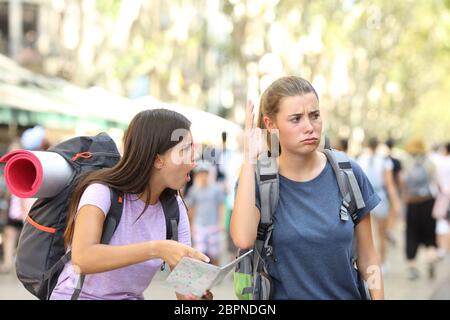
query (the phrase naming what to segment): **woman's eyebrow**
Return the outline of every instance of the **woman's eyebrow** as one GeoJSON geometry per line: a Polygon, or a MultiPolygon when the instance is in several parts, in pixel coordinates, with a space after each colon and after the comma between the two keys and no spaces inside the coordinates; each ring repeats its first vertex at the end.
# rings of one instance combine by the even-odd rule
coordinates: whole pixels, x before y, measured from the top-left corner
{"type": "MultiPolygon", "coordinates": [[[[287,117],[301,116],[305,113],[295,113],[290,115],[287,117]]],[[[313,110],[307,113],[310,114],[311,114],[319,112],[319,109],[314,109],[316,110],[313,110]]]]}

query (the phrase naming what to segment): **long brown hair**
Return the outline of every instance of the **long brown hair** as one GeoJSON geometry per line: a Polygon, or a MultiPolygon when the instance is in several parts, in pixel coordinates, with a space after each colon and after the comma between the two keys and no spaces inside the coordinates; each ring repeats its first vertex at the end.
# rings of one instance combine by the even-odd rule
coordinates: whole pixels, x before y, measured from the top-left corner
{"type": "Polygon", "coordinates": [[[124,138],[124,150],[123,155],[119,162],[112,168],[106,168],[94,171],[82,177],[75,187],[70,200],[67,225],[64,236],[64,242],[66,247],[70,245],[72,241],[78,204],[83,193],[90,184],[98,182],[126,193],[137,194],[145,194],[145,201],[146,205],[143,211],[148,207],[151,195],[149,181],[155,159],[158,154],[162,154],[180,142],[183,137],[175,141],[171,137],[173,132],[178,129],[190,130],[191,123],[187,118],[176,112],[165,109],[143,110],[135,116],[130,123],[124,138]]]}

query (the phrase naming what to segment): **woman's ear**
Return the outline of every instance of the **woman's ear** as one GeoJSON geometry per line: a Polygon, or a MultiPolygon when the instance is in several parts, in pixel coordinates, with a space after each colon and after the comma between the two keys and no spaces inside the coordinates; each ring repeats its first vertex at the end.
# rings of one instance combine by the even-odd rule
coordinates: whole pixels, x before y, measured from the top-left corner
{"type": "Polygon", "coordinates": [[[164,162],[160,155],[156,155],[156,156],[153,166],[157,169],[162,169],[164,165],[164,162]]]}
{"type": "Polygon", "coordinates": [[[275,123],[267,116],[265,116],[264,115],[263,120],[265,126],[265,130],[266,129],[270,131],[271,129],[275,129],[276,127],[275,123]]]}

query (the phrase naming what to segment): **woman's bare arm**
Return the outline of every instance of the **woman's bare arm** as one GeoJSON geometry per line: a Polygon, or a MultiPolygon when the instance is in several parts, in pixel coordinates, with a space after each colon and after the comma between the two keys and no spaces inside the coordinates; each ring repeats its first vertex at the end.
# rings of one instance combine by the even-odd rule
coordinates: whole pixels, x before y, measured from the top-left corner
{"type": "Polygon", "coordinates": [[[384,289],[382,273],[381,272],[380,261],[373,242],[371,224],[370,214],[368,214],[355,226],[356,239],[358,246],[357,251],[358,255],[357,264],[360,274],[364,280],[366,280],[369,286],[369,290],[372,300],[384,300],[384,289]]]}
{"type": "Polygon", "coordinates": [[[85,205],[79,211],[75,223],[74,236],[72,242],[72,262],[74,267],[78,267],[80,273],[87,274],[104,272],[143,262],[151,259],[160,258],[167,262],[171,267],[175,266],[183,256],[190,256],[205,261],[209,261],[208,257],[188,246],[178,242],[170,240],[160,240],[148,241],[126,245],[112,245],[100,244],[105,216],[101,209],[92,205],[85,205]]]}

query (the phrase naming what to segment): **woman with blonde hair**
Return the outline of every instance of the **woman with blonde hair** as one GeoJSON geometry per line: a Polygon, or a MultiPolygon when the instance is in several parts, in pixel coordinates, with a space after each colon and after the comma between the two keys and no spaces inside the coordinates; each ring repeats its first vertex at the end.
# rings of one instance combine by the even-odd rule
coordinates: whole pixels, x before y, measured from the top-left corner
{"type": "MultiPolygon", "coordinates": [[[[351,164],[362,194],[366,206],[358,211],[356,225],[351,221],[343,221],[338,218],[342,200],[334,172],[326,157],[319,149],[322,131],[322,121],[317,93],[307,80],[294,76],[279,78],[269,86],[261,96],[258,126],[271,132],[278,131],[281,152],[278,161],[279,169],[279,202],[274,214],[273,231],[271,241],[273,256],[265,261],[274,286],[272,299],[361,299],[362,295],[358,288],[358,274],[352,263],[352,245],[355,238],[358,244],[358,269],[361,277],[366,280],[373,276],[369,289],[372,299],[383,299],[384,295],[378,257],[372,240],[370,211],[381,201],[358,165],[352,160],[351,164]]],[[[252,103],[248,103],[246,110],[244,161],[242,165],[231,222],[231,236],[236,246],[242,249],[253,248],[256,239],[261,207],[258,188],[255,188],[255,166],[258,148],[254,148],[254,142],[260,139],[261,131],[253,129],[254,116],[252,103]]]]}

